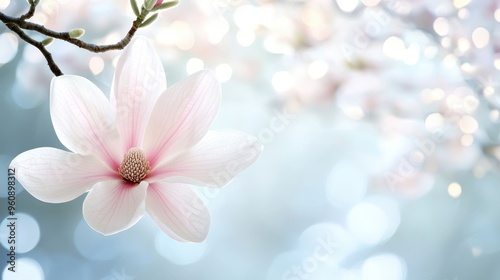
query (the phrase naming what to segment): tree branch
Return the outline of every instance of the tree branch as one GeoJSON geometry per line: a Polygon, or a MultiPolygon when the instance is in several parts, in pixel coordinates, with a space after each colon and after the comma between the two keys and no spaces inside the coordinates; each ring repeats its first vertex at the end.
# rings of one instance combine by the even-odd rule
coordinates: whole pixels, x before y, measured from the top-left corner
{"type": "Polygon", "coordinates": [[[23,15],[19,18],[22,21],[24,21],[31,18],[34,14],[36,7],[36,5],[34,4],[30,4],[30,7],[28,12],[23,15]]]}
{"type": "Polygon", "coordinates": [[[54,75],[59,76],[63,74],[54,61],[51,54],[42,43],[33,39],[25,33],[22,29],[36,31],[46,36],[65,41],[79,47],[95,53],[105,52],[111,50],[117,50],[125,48],[130,42],[137,30],[140,28],[149,12],[143,7],[140,13],[133,22],[132,25],[127,33],[121,40],[114,44],[103,45],[99,45],[87,43],[79,39],[71,37],[69,32],[58,32],[47,28],[42,25],[26,21],[33,16],[37,5],[33,3],[27,12],[19,17],[12,17],[0,12],[0,20],[11,30],[18,34],[20,38],[39,49],[46,59],[47,63],[54,75]]]}
{"type": "Polygon", "coordinates": [[[95,53],[104,52],[111,50],[115,50],[122,49],[130,42],[135,33],[139,27],[139,24],[136,19],[133,23],[131,27],[123,39],[118,42],[114,44],[104,45],[99,45],[87,43],[79,39],[70,37],[69,32],[58,32],[48,29],[41,25],[29,22],[21,22],[20,27],[24,29],[36,31],[47,36],[66,41],[74,45],[87,50],[95,53]]]}
{"type": "Polygon", "coordinates": [[[0,12],[0,20],[4,22],[5,24],[9,23],[13,23],[23,29],[36,31],[44,35],[58,39],[66,41],[74,45],[87,50],[95,53],[104,52],[111,50],[115,50],[122,49],[129,43],[139,27],[146,16],[148,12],[143,9],[141,13],[133,23],[131,27],[123,39],[114,44],[103,45],[99,45],[87,43],[79,39],[70,37],[69,32],[58,32],[47,28],[41,25],[35,23],[24,21],[23,16],[29,16],[30,12],[19,18],[11,17],[4,14],[0,12]]]}
{"type": "Polygon", "coordinates": [[[37,6],[40,0],[27,0],[30,5],[28,12],[18,17],[12,17],[0,12],[0,19],[7,27],[18,35],[22,39],[28,43],[39,49],[45,58],[50,69],[55,76],[64,75],[55,62],[50,52],[46,49],[44,44],[50,43],[54,38],[62,40],[89,51],[97,53],[104,52],[111,50],[117,50],[125,48],[130,42],[137,30],[148,25],[156,20],[158,16],[157,11],[173,7],[179,3],[179,0],[174,0],[163,3],[163,1],[145,0],[140,12],[135,0],[130,0],[136,18],[133,22],[128,32],[121,40],[114,44],[103,45],[99,45],[87,43],[77,38],[83,34],[85,30],[74,30],[67,32],[59,32],[49,29],[42,25],[27,21],[34,15],[37,6]],[[49,37],[43,41],[36,41],[24,32],[23,29],[36,31],[49,37]],[[146,18],[150,12],[154,14],[147,19],[146,18]]]}
{"type": "Polygon", "coordinates": [[[6,23],[6,26],[11,30],[17,34],[22,39],[28,43],[39,49],[45,58],[50,69],[55,76],[59,76],[63,75],[62,71],[59,68],[54,61],[50,52],[44,47],[42,43],[35,40],[30,37],[19,28],[20,27],[13,23],[8,22],[10,23],[6,23]]]}

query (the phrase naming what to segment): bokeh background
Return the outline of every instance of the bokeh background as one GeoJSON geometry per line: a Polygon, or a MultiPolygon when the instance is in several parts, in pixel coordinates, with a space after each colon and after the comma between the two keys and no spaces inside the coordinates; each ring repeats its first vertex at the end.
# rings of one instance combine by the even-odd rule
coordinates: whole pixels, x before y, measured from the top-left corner
{"type": "MultiPolygon", "coordinates": [[[[81,209],[84,196],[64,204],[46,204],[35,199],[18,184],[17,205],[18,273],[6,272],[6,189],[8,164],[18,153],[42,146],[64,148],[55,135],[49,116],[49,86],[52,75],[40,53],[0,24],[0,176],[1,226],[0,231],[2,279],[91,279],[114,280],[136,279],[343,280],[439,280],[500,279],[500,122],[500,3],[496,0],[202,0],[181,0],[178,7],[163,12],[153,25],[138,32],[151,38],[163,61],[170,85],[201,69],[212,68],[223,85],[223,103],[213,128],[234,128],[256,135],[266,148],[257,162],[222,190],[198,189],[211,210],[213,223],[207,239],[199,244],[178,243],[165,236],[147,216],[128,231],[106,237],[94,232],[83,220],[81,209]]],[[[127,0],[42,0],[32,20],[59,31],[85,28],[84,40],[95,43],[115,43],[126,33],[134,17],[127,0]]],[[[49,48],[64,73],[86,76],[108,94],[119,50],[96,55],[57,40],[49,48]]],[[[0,0],[0,11],[16,16],[27,10],[26,1],[0,0]]]]}

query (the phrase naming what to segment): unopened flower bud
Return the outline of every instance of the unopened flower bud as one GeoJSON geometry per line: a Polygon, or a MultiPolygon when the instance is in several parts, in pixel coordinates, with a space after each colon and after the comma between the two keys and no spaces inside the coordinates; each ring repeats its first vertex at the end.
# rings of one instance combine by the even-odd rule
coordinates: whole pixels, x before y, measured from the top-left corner
{"type": "Polygon", "coordinates": [[[54,39],[52,37],[49,37],[45,38],[45,39],[41,41],[41,44],[44,46],[48,46],[52,43],[54,39]]]}
{"type": "Polygon", "coordinates": [[[175,6],[180,2],[177,0],[173,0],[175,1],[171,1],[163,3],[163,1],[158,1],[157,0],[157,4],[156,4],[152,10],[152,11],[156,11],[164,9],[167,9],[175,6]],[[161,3],[159,4],[158,4],[159,2],[161,3]]]}
{"type": "Polygon", "coordinates": [[[77,29],[73,29],[68,32],[70,37],[73,38],[78,38],[84,35],[85,34],[85,30],[81,28],[75,28],[77,29]]]}
{"type": "Polygon", "coordinates": [[[136,0],[130,0],[130,3],[133,11],[136,16],[139,17],[140,14],[136,0]]]}
{"type": "Polygon", "coordinates": [[[151,10],[155,5],[157,0],[145,0],[143,6],[146,10],[151,11],[151,10]]]}
{"type": "Polygon", "coordinates": [[[140,27],[145,27],[149,25],[155,21],[158,17],[158,13],[154,14],[143,22],[140,27]]]}

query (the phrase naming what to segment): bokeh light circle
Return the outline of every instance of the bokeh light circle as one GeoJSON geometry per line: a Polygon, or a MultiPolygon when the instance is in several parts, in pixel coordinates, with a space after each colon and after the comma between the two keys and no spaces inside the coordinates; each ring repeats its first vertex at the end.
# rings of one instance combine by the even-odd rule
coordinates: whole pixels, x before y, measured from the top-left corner
{"type": "Polygon", "coordinates": [[[407,271],[405,261],[397,255],[387,253],[375,256],[369,258],[363,263],[361,271],[362,271],[362,280],[402,280],[406,279],[406,275],[407,271]]]}
{"type": "Polygon", "coordinates": [[[39,241],[40,237],[40,231],[38,223],[34,218],[29,215],[22,213],[16,213],[15,218],[17,220],[8,220],[9,216],[5,218],[1,223],[1,228],[6,230],[2,230],[0,234],[0,242],[5,249],[10,248],[11,245],[8,242],[10,234],[10,230],[8,226],[9,222],[15,222],[16,253],[25,253],[30,251],[35,248],[39,241]]]}
{"type": "Polygon", "coordinates": [[[77,249],[80,254],[85,257],[92,260],[101,260],[99,261],[109,260],[113,259],[117,254],[119,246],[118,240],[116,235],[110,236],[105,236],[95,231],[82,219],[75,229],[74,236],[74,242],[77,249]]]}
{"type": "Polygon", "coordinates": [[[19,45],[18,39],[15,35],[9,32],[5,32],[7,33],[0,34],[0,49],[2,50],[0,53],[0,66],[9,62],[15,57],[18,51],[18,43],[19,45]]]}
{"type": "Polygon", "coordinates": [[[352,253],[356,249],[358,244],[347,230],[339,224],[331,223],[318,223],[304,230],[299,239],[300,248],[311,253],[310,255],[317,258],[320,262],[326,263],[331,266],[336,266],[352,253]]]}
{"type": "Polygon", "coordinates": [[[347,215],[347,224],[349,229],[356,238],[361,242],[372,245],[378,244],[392,236],[397,229],[400,223],[400,211],[398,205],[392,200],[386,197],[380,196],[374,196],[366,199],[352,207],[347,215]]]}
{"type": "Polygon", "coordinates": [[[207,246],[206,242],[198,243],[186,243],[177,241],[171,238],[164,233],[159,231],[155,238],[155,247],[159,254],[165,258],[173,263],[180,265],[186,265],[194,263],[201,259],[204,254],[206,250],[207,246]]]}
{"type": "Polygon", "coordinates": [[[9,265],[5,267],[2,274],[2,279],[5,280],[43,280],[45,279],[43,270],[39,263],[35,260],[30,258],[21,258],[16,261],[16,265],[18,269],[14,273],[8,270],[9,265]]]}

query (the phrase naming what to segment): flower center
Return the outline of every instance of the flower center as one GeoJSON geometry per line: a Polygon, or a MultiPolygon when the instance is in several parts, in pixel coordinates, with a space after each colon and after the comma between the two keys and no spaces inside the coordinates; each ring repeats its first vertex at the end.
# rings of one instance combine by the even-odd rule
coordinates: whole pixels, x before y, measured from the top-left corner
{"type": "Polygon", "coordinates": [[[126,180],[131,182],[138,183],[147,175],[150,170],[150,166],[143,151],[138,148],[131,148],[125,155],[123,160],[118,170],[121,176],[126,180]]]}

